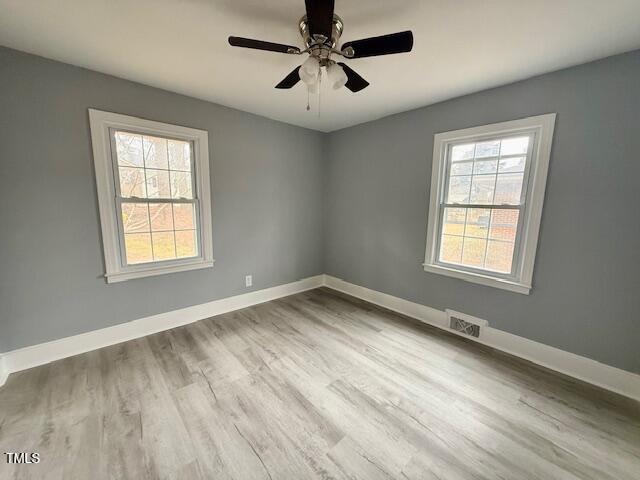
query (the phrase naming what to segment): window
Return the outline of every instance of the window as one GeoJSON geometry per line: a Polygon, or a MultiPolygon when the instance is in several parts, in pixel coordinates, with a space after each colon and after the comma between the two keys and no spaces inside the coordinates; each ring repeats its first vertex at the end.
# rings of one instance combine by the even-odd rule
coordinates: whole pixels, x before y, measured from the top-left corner
{"type": "Polygon", "coordinates": [[[117,114],[89,109],[103,241],[107,282],[114,282],[153,275],[213,266],[208,157],[208,134],[204,131],[165,124],[117,114]]]}
{"type": "Polygon", "coordinates": [[[513,121],[450,132],[435,135],[426,255],[424,266],[426,271],[442,274],[473,282],[527,294],[530,290],[555,119],[555,113],[513,121]]]}

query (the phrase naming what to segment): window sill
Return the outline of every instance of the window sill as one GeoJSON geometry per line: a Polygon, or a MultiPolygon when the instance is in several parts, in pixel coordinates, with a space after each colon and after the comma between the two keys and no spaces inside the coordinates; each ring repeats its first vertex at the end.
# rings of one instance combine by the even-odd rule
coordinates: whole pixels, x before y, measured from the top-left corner
{"type": "Polygon", "coordinates": [[[107,283],[115,283],[133,279],[166,274],[193,270],[213,267],[214,261],[204,261],[200,260],[196,262],[176,264],[174,265],[149,266],[149,268],[138,269],[111,273],[106,274],[107,283]]]}
{"type": "Polygon", "coordinates": [[[424,270],[431,273],[439,274],[459,279],[473,283],[489,286],[514,292],[526,295],[530,294],[531,285],[515,282],[481,274],[463,271],[445,267],[440,265],[428,264],[423,264],[424,270]]]}

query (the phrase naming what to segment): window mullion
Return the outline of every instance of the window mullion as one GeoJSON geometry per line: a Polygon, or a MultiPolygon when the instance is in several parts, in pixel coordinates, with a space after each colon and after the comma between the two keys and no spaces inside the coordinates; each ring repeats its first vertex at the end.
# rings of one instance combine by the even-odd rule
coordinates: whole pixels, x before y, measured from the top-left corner
{"type": "MultiPolygon", "coordinates": [[[[175,214],[173,206],[175,204],[171,204],[171,211],[172,221],[173,231],[174,251],[176,258],[178,258],[177,245],[176,235],[175,214]]],[[[198,225],[194,225],[195,228],[198,225]]],[[[195,217],[195,212],[194,215],[195,217]]]]}
{"type": "MultiPolygon", "coordinates": [[[[486,269],[486,262],[489,242],[489,238],[492,224],[493,214],[493,208],[489,212],[489,223],[487,229],[487,238],[485,242],[483,257],[482,262],[482,267],[486,269]]],[[[496,172],[494,178],[494,182],[492,198],[492,205],[495,201],[496,195],[497,181],[500,168],[500,164],[502,149],[502,142],[501,140],[499,154],[496,161],[496,172]]],[[[516,233],[517,236],[517,230],[516,233]]]]}
{"type": "MultiPolygon", "coordinates": [[[[171,220],[173,239],[173,254],[175,258],[178,258],[178,245],[176,241],[176,217],[173,210],[173,202],[170,202],[169,208],[171,208],[171,220]]],[[[169,168],[169,195],[173,196],[173,184],[171,181],[172,177],[171,172],[171,157],[169,154],[169,141],[167,141],[167,165],[169,168]]],[[[192,179],[193,182],[193,175],[191,175],[192,179]]],[[[151,243],[152,248],[154,243],[151,243]]],[[[193,186],[191,191],[193,192],[193,186]]],[[[191,161],[191,159],[188,160],[191,161]]]]}
{"type": "Polygon", "coordinates": [[[511,210],[524,210],[524,204],[519,205],[499,204],[455,204],[441,203],[439,208],[462,208],[469,209],[467,208],[484,209],[493,209],[498,210],[502,209],[511,210]]]}
{"type": "Polygon", "coordinates": [[[177,199],[159,198],[151,198],[129,197],[116,197],[116,200],[122,203],[159,203],[182,204],[193,204],[197,203],[197,199],[193,199],[181,198],[177,199]]]}
{"type": "MultiPolygon", "coordinates": [[[[462,246],[460,250],[460,257],[459,261],[461,262],[463,261],[465,245],[466,233],[467,225],[468,213],[469,209],[465,209],[465,215],[463,232],[462,239],[462,246]]],[[[444,229],[444,224],[442,228],[444,229]]]]}
{"type": "Polygon", "coordinates": [[[149,205],[147,207],[147,213],[149,224],[150,242],[152,258],[152,261],[155,261],[154,243],[153,239],[154,239],[152,223],[149,205]]]}

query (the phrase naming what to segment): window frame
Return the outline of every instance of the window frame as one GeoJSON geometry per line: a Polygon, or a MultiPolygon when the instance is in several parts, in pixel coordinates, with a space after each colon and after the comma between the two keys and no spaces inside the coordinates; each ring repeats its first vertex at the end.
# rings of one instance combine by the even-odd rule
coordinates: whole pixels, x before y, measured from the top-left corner
{"type": "MultiPolygon", "coordinates": [[[[454,146],[470,143],[469,139],[447,142],[443,160],[445,169],[442,178],[442,197],[438,207],[439,216],[437,226],[439,228],[435,246],[436,262],[441,266],[480,275],[489,275],[509,281],[517,281],[517,262],[513,260],[511,272],[505,272],[493,271],[489,269],[458,264],[436,260],[441,248],[445,209],[450,208],[494,210],[515,210],[519,212],[516,228],[516,238],[514,244],[513,259],[519,258],[524,220],[524,212],[528,204],[528,183],[533,154],[536,147],[537,132],[524,130],[512,133],[507,135],[503,134],[482,136],[478,138],[477,142],[488,142],[494,140],[503,140],[512,137],[521,137],[526,136],[530,139],[527,150],[524,155],[526,159],[519,204],[475,204],[471,203],[461,204],[443,202],[449,192],[448,185],[451,174],[452,161],[450,161],[450,151],[454,146]]],[[[494,158],[497,160],[497,169],[499,169],[499,163],[504,157],[500,155],[494,158]]],[[[523,154],[508,155],[507,158],[520,158],[523,154]]],[[[490,161],[495,157],[486,157],[480,161],[490,161]]],[[[490,217],[489,228],[492,223],[490,217]]],[[[470,160],[475,163],[474,159],[470,160]]]]}
{"type": "MultiPolygon", "coordinates": [[[[425,258],[423,265],[425,271],[524,294],[529,294],[532,287],[532,280],[545,192],[556,114],[552,113],[517,120],[486,125],[436,134],[434,140],[429,209],[425,258]],[[512,267],[512,271],[507,274],[490,270],[443,262],[439,261],[439,254],[442,230],[442,224],[445,208],[456,208],[444,203],[449,175],[449,149],[455,145],[521,135],[531,135],[533,140],[529,145],[525,167],[512,267]]],[[[483,207],[496,209],[502,206],[490,205],[473,205],[473,208],[483,207]]]]}
{"type": "MultiPolygon", "coordinates": [[[[157,122],[136,117],[93,109],[89,109],[89,115],[104,255],[106,281],[110,283],[163,274],[212,267],[214,263],[213,254],[208,139],[207,131],[157,122]],[[123,200],[119,194],[119,187],[116,169],[116,156],[114,134],[116,130],[177,140],[188,141],[192,146],[192,180],[193,202],[187,202],[194,205],[198,247],[198,256],[181,259],[162,260],[145,263],[127,265],[123,241],[121,212],[117,209],[123,200]]],[[[149,203],[183,203],[180,199],[170,200],[152,198],[149,203]]]]}

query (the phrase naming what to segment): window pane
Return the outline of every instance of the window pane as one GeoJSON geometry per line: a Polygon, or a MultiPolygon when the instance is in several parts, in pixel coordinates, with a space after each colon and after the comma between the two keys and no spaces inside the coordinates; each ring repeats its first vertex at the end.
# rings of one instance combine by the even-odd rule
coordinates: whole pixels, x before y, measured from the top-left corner
{"type": "Polygon", "coordinates": [[[474,176],[471,191],[469,204],[489,204],[493,203],[495,182],[495,175],[484,175],[482,176],[474,176]]]}
{"type": "Polygon", "coordinates": [[[149,211],[151,222],[151,231],[162,231],[173,230],[172,204],[168,203],[151,203],[149,206],[149,211]]]}
{"type": "Polygon", "coordinates": [[[446,234],[458,235],[462,236],[464,233],[464,229],[466,213],[466,209],[458,208],[445,208],[444,217],[443,228],[443,232],[446,234]]]}
{"type": "Polygon", "coordinates": [[[526,157],[512,157],[514,158],[500,159],[499,170],[500,173],[511,172],[524,172],[526,160],[526,157]]]}
{"type": "Polygon", "coordinates": [[[120,167],[118,168],[119,174],[121,196],[126,198],[131,197],[146,198],[145,182],[144,169],[140,168],[120,167]]]}
{"type": "Polygon", "coordinates": [[[149,218],[147,204],[142,203],[122,203],[121,208],[124,233],[149,232],[149,218]]]}
{"type": "Polygon", "coordinates": [[[484,209],[470,208],[467,212],[465,229],[464,233],[465,237],[470,237],[487,238],[490,218],[490,209],[484,209]]]}
{"type": "Polygon", "coordinates": [[[512,263],[514,248],[514,244],[509,242],[505,242],[489,241],[488,243],[485,268],[504,273],[510,273],[512,268],[512,263]]]}
{"type": "Polygon", "coordinates": [[[146,181],[148,198],[170,198],[169,177],[169,170],[152,170],[146,169],[146,181]]]}
{"type": "Polygon", "coordinates": [[[530,147],[533,136],[526,134],[514,137],[500,138],[461,145],[452,145],[449,151],[449,164],[445,204],[461,204],[451,208],[445,207],[441,223],[439,261],[500,273],[511,273],[519,222],[520,208],[494,208],[493,205],[520,205],[521,195],[527,185],[523,185],[530,147]]]}
{"type": "Polygon", "coordinates": [[[140,233],[136,234],[124,234],[125,242],[126,258],[128,264],[134,264],[148,262],[152,261],[151,235],[148,233],[140,233]]]}
{"type": "Polygon", "coordinates": [[[482,161],[474,161],[473,173],[474,175],[496,173],[498,161],[496,160],[486,160],[482,161]]]}
{"type": "Polygon", "coordinates": [[[183,231],[178,231],[175,233],[177,258],[193,257],[197,255],[197,249],[196,234],[195,230],[187,230],[183,231]]]}
{"type": "Polygon", "coordinates": [[[469,203],[469,194],[471,183],[471,176],[460,176],[458,177],[451,177],[449,184],[447,203],[469,203]]]}
{"type": "Polygon", "coordinates": [[[529,137],[517,137],[515,138],[503,139],[500,152],[501,156],[509,155],[526,154],[528,149],[529,141],[529,137]]]}
{"type": "Polygon", "coordinates": [[[489,232],[489,239],[506,240],[511,242],[515,242],[519,215],[519,210],[514,210],[500,209],[498,210],[492,210],[491,219],[491,224],[489,232]]]}
{"type": "Polygon", "coordinates": [[[142,136],[125,132],[116,132],[115,134],[116,148],[118,164],[123,166],[140,167],[144,167],[142,149],[142,136]]]}
{"type": "Polygon", "coordinates": [[[453,236],[447,235],[443,235],[442,237],[440,255],[440,260],[444,262],[453,263],[460,263],[461,259],[463,239],[462,237],[453,236]]]}
{"type": "Polygon", "coordinates": [[[463,246],[462,263],[464,265],[476,267],[482,267],[484,258],[487,241],[483,239],[469,238],[465,237],[463,246]]]}
{"type": "Polygon", "coordinates": [[[160,232],[158,233],[152,233],[153,247],[153,257],[155,261],[173,259],[176,257],[175,252],[174,232],[160,232]]]}
{"type": "Polygon", "coordinates": [[[520,199],[524,175],[521,173],[517,173],[513,174],[499,174],[497,179],[494,204],[505,204],[516,205],[520,204],[520,199]]]}
{"type": "Polygon", "coordinates": [[[471,143],[472,144],[461,145],[457,145],[452,147],[451,156],[452,161],[454,162],[467,159],[472,159],[474,155],[475,144],[471,143]]]}
{"type": "Polygon", "coordinates": [[[190,144],[189,142],[174,140],[168,140],[169,168],[173,170],[191,171],[191,163],[190,144]]]}
{"type": "Polygon", "coordinates": [[[167,140],[163,138],[144,136],[143,139],[145,168],[163,169],[168,169],[167,140]]]}
{"type": "Polygon", "coordinates": [[[473,162],[470,161],[466,162],[462,162],[452,163],[451,168],[451,175],[471,175],[472,172],[473,162]]]}
{"type": "Polygon", "coordinates": [[[498,156],[500,149],[500,140],[492,140],[494,141],[481,142],[476,144],[475,158],[481,158],[485,157],[498,156]]]}
{"type": "Polygon", "coordinates": [[[190,204],[173,204],[175,230],[182,230],[195,229],[194,210],[194,205],[190,204]]]}
{"type": "Polygon", "coordinates": [[[188,172],[181,172],[171,171],[171,188],[172,198],[193,198],[192,187],[191,174],[188,172]]]}

